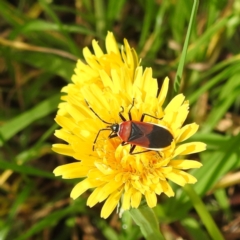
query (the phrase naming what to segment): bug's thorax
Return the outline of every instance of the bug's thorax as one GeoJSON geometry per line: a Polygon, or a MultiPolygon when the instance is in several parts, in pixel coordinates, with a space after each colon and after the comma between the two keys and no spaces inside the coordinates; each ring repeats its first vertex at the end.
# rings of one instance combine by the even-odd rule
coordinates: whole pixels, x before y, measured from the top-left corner
{"type": "Polygon", "coordinates": [[[132,127],[132,121],[126,121],[119,124],[119,129],[118,133],[117,133],[120,138],[125,142],[127,142],[131,133],[132,127]]]}

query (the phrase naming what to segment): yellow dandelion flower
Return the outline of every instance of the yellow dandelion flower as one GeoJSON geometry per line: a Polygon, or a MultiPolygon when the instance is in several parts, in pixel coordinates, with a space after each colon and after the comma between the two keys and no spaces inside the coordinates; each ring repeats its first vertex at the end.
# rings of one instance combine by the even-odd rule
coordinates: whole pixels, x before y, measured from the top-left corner
{"type": "MultiPolygon", "coordinates": [[[[198,142],[182,143],[197,131],[198,125],[194,123],[183,126],[189,110],[189,103],[182,94],[176,95],[164,109],[163,105],[168,91],[169,79],[165,79],[159,94],[157,95],[158,87],[157,80],[152,77],[152,69],[148,68],[144,70],[139,64],[138,58],[134,50],[130,48],[128,42],[124,40],[124,47],[120,52],[112,33],[108,33],[106,40],[107,53],[103,53],[97,42],[93,40],[93,55],[88,48],[83,49],[86,64],[79,61],[75,70],[75,74],[72,79],[73,83],[62,89],[67,94],[62,98],[64,102],[59,105],[59,110],[55,120],[62,128],[54,134],[68,144],[53,144],[53,151],[72,157],[79,161],[58,167],[54,170],[54,174],[67,179],[80,178],[85,178],[75,186],[71,193],[71,197],[75,199],[88,190],[93,189],[87,201],[87,205],[91,207],[100,202],[105,201],[101,213],[101,217],[107,218],[120,202],[122,210],[137,208],[144,197],[149,207],[155,207],[157,203],[157,195],[163,193],[170,197],[175,195],[168,181],[169,180],[181,186],[194,183],[198,180],[184,170],[201,167],[201,163],[193,160],[185,159],[186,155],[202,151],[206,148],[204,143],[198,142]],[[122,144],[121,134],[117,131],[112,131],[113,125],[117,126],[126,119],[139,122],[144,113],[145,115],[144,122],[148,122],[152,126],[158,126],[171,136],[171,140],[166,146],[149,151],[140,144],[133,151],[131,155],[131,144],[122,144]]],[[[124,129],[125,133],[130,133],[130,129],[124,129]]],[[[165,141],[158,137],[161,142],[165,141]]]]}

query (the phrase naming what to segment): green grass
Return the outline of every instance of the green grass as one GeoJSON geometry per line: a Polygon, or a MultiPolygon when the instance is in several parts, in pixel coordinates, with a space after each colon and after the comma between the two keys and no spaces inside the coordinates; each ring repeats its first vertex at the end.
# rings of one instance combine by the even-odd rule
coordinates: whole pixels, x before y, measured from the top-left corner
{"type": "MultiPolygon", "coordinates": [[[[195,17],[190,21],[191,13],[194,1],[178,0],[149,1],[137,0],[133,2],[121,0],[75,1],[47,1],[43,0],[35,1],[13,1],[1,0],[0,5],[0,137],[0,239],[100,239],[119,240],[143,239],[143,234],[133,221],[129,213],[120,219],[114,213],[107,221],[100,218],[101,204],[91,209],[86,206],[87,193],[75,201],[69,199],[71,188],[76,181],[67,181],[53,177],[52,170],[57,166],[74,160],[51,152],[51,145],[60,141],[53,136],[54,130],[58,127],[54,121],[60,97],[60,89],[70,81],[78,58],[82,59],[82,48],[90,45],[93,38],[97,39],[100,45],[104,47],[104,41],[107,31],[113,31],[120,45],[125,37],[142,58],[142,65],[153,68],[154,77],[158,78],[160,85],[165,76],[169,76],[171,81],[169,97],[181,91],[189,99],[191,108],[189,122],[196,121],[200,126],[200,130],[192,139],[205,142],[208,146],[207,151],[193,156],[203,163],[203,167],[191,172],[199,181],[192,187],[201,199],[204,207],[227,240],[237,239],[240,234],[239,229],[233,230],[232,226],[239,216],[239,203],[235,201],[239,196],[239,179],[223,184],[218,184],[220,179],[224,183],[225,175],[234,176],[240,167],[240,136],[239,132],[240,110],[240,5],[238,0],[228,1],[200,1],[195,17]],[[190,23],[191,25],[188,48],[183,48],[190,23]]],[[[162,232],[167,240],[179,237],[186,239],[211,239],[204,220],[195,210],[193,201],[184,189],[172,185],[177,194],[174,198],[160,197],[158,206],[154,210],[162,228],[162,232]]]]}

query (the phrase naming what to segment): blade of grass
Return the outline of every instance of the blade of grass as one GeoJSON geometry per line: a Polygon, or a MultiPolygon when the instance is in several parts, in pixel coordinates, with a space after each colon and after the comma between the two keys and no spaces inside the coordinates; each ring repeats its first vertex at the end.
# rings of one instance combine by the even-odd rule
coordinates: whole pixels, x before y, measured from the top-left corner
{"type": "Polygon", "coordinates": [[[37,169],[36,168],[24,165],[19,165],[15,163],[10,163],[12,162],[1,160],[0,158],[0,169],[5,170],[11,170],[18,173],[25,174],[31,176],[38,176],[46,178],[55,179],[55,176],[51,173],[37,169]]]}
{"type": "Polygon", "coordinates": [[[194,19],[195,19],[198,7],[198,0],[194,0],[194,2],[192,10],[191,15],[187,32],[186,37],[183,48],[181,57],[179,63],[177,71],[174,82],[174,89],[175,93],[177,93],[179,92],[182,76],[184,66],[187,52],[187,50],[189,43],[191,32],[193,25],[194,19]]]}
{"type": "Polygon", "coordinates": [[[0,1],[0,12],[1,18],[3,17],[11,26],[18,27],[23,23],[26,18],[24,14],[16,8],[14,7],[10,4],[5,1],[0,1]]]}
{"type": "Polygon", "coordinates": [[[240,87],[239,82],[240,76],[240,72],[238,71],[230,77],[228,81],[220,88],[220,92],[217,96],[218,98],[214,104],[213,108],[204,124],[202,128],[202,132],[208,132],[213,129],[228,110],[234,103],[239,95],[240,95],[240,87]]]}
{"type": "Polygon", "coordinates": [[[23,240],[30,239],[30,237],[44,229],[57,224],[61,219],[65,218],[69,215],[70,215],[82,212],[84,211],[83,204],[80,204],[80,201],[84,201],[80,199],[72,204],[63,209],[54,211],[54,212],[49,214],[44,218],[39,220],[31,227],[25,232],[20,236],[16,237],[15,240],[23,240]]]}
{"type": "Polygon", "coordinates": [[[150,209],[147,205],[143,205],[138,208],[135,209],[135,208],[129,211],[132,217],[135,222],[140,228],[142,233],[147,240],[157,239],[159,240],[163,240],[165,239],[162,235],[160,231],[158,222],[156,216],[151,208],[150,209]]]}
{"type": "Polygon", "coordinates": [[[154,11],[156,7],[156,3],[153,1],[146,1],[144,7],[144,15],[143,24],[141,29],[141,33],[138,47],[139,49],[139,51],[141,51],[146,41],[148,36],[149,36],[150,28],[152,25],[154,15],[154,11]]]}
{"type": "MultiPolygon", "coordinates": [[[[199,196],[203,196],[207,191],[211,190],[220,178],[228,172],[237,168],[240,166],[239,158],[240,150],[239,144],[240,140],[240,135],[229,138],[226,138],[224,142],[218,146],[218,150],[211,152],[204,158],[204,154],[202,154],[203,164],[201,168],[190,172],[199,180],[194,186],[195,190],[199,196]]],[[[167,217],[169,218],[168,221],[172,221],[184,217],[191,207],[192,205],[188,198],[181,189],[178,189],[178,193],[176,194],[176,198],[170,199],[165,203],[164,208],[167,217]]],[[[176,190],[176,185],[172,187],[176,190]]],[[[207,139],[205,142],[208,145],[207,139]]]]}
{"type": "MultiPolygon", "coordinates": [[[[48,53],[49,54],[55,54],[62,57],[71,59],[72,60],[76,61],[78,59],[75,56],[67,52],[60,50],[52,48],[48,48],[36,46],[32,45],[17,41],[10,41],[6,39],[0,37],[0,44],[4,46],[6,46],[17,49],[22,50],[31,51],[34,55],[35,50],[36,52],[40,52],[41,54],[45,53],[44,54],[48,53]]],[[[42,60],[38,57],[38,62],[42,60]]],[[[14,57],[16,54],[15,52],[14,57]]],[[[20,60],[22,60],[21,57],[20,60]]],[[[61,60],[64,61],[64,60],[65,59],[61,60]]],[[[28,54],[27,52],[26,54],[28,54]]],[[[47,56],[46,54],[45,56],[47,56]]],[[[31,62],[30,60],[29,62],[31,62]]]]}
{"type": "Polygon", "coordinates": [[[155,24],[153,32],[153,38],[151,43],[152,43],[147,56],[150,58],[155,58],[159,51],[161,47],[164,42],[162,35],[164,31],[164,18],[166,14],[167,10],[169,6],[170,5],[168,1],[163,1],[157,12],[155,20],[155,24]]]}
{"type": "MultiPolygon", "coordinates": [[[[189,22],[189,18],[188,16],[190,15],[193,5],[193,1],[192,1],[179,0],[174,3],[175,6],[171,9],[172,15],[170,19],[170,26],[174,41],[181,43],[183,42],[183,33],[185,33],[186,29],[186,23],[189,22]]],[[[194,28],[191,29],[194,30],[194,28]]]]}
{"type": "Polygon", "coordinates": [[[207,149],[210,151],[218,151],[220,146],[222,146],[228,142],[229,140],[230,142],[231,136],[229,135],[222,135],[215,133],[212,132],[208,133],[204,133],[200,132],[191,137],[191,141],[197,141],[206,142],[207,144],[207,149]]]}
{"type": "Polygon", "coordinates": [[[107,18],[107,23],[106,21],[107,27],[108,31],[109,30],[113,28],[114,21],[119,19],[120,15],[120,13],[123,9],[124,5],[126,1],[127,0],[119,0],[117,1],[113,0],[109,0],[108,2],[108,6],[106,14],[107,18]]]}
{"type": "Polygon", "coordinates": [[[14,220],[15,216],[17,215],[18,211],[22,204],[24,204],[24,203],[29,196],[32,188],[33,188],[32,184],[27,184],[29,185],[25,185],[24,188],[21,188],[21,192],[19,192],[15,198],[12,206],[8,213],[7,219],[5,220],[4,224],[0,224],[0,239],[6,239],[7,235],[10,235],[11,233],[11,227],[10,229],[11,224],[14,220]]]}
{"type": "MultiPolygon", "coordinates": [[[[221,74],[229,68],[230,68],[235,65],[239,65],[240,63],[240,54],[233,56],[213,65],[209,65],[209,67],[207,70],[200,73],[199,72],[198,78],[195,78],[195,80],[191,82],[189,82],[188,88],[184,90],[187,91],[184,93],[188,96],[192,97],[192,94],[203,87],[205,87],[205,84],[206,84],[211,80],[208,80],[206,83],[206,79],[213,79],[213,78],[221,76],[218,74],[221,73],[221,74]],[[195,88],[198,88],[199,84],[201,84],[201,88],[197,89],[195,88]],[[202,84],[204,81],[205,83],[204,85],[202,84]]],[[[197,97],[194,99],[198,99],[198,97],[197,97]]]]}
{"type": "Polygon", "coordinates": [[[104,9],[105,9],[103,0],[97,0],[99,1],[94,1],[95,14],[96,18],[96,30],[99,36],[101,36],[103,39],[104,34],[106,31],[106,20],[105,15],[106,17],[105,13],[106,14],[104,9]]]}
{"type": "Polygon", "coordinates": [[[53,124],[39,139],[33,146],[18,154],[15,158],[15,162],[17,162],[23,164],[31,160],[41,156],[49,152],[48,150],[52,147],[49,146],[49,144],[45,144],[46,139],[50,137],[58,126],[57,124],[53,124]]]}
{"type": "Polygon", "coordinates": [[[14,217],[18,212],[18,208],[24,203],[31,193],[32,188],[33,190],[33,184],[31,182],[27,182],[29,183],[24,185],[24,186],[16,197],[10,210],[8,216],[8,220],[6,221],[12,221],[14,217]]]}
{"type": "Polygon", "coordinates": [[[214,193],[214,195],[218,203],[218,204],[223,211],[224,213],[225,218],[230,222],[233,217],[233,213],[232,215],[230,203],[228,198],[226,189],[217,189],[214,193]]]}
{"type": "Polygon", "coordinates": [[[143,237],[142,233],[139,231],[139,227],[135,225],[131,216],[129,212],[130,211],[125,211],[123,214],[121,219],[123,231],[121,237],[120,235],[120,240],[126,240],[139,239],[143,237]]]}
{"type": "Polygon", "coordinates": [[[95,35],[95,33],[89,29],[83,26],[77,25],[73,25],[62,24],[62,25],[61,29],[60,26],[58,24],[49,22],[44,20],[37,19],[29,22],[27,22],[20,28],[18,28],[18,31],[22,33],[26,33],[40,31],[59,31],[63,30],[69,33],[79,33],[89,35],[95,35]]]}
{"type": "Polygon", "coordinates": [[[38,119],[42,118],[56,110],[59,102],[60,96],[60,94],[57,94],[47,99],[39,104],[35,107],[21,114],[4,124],[0,127],[0,146],[1,146],[18,132],[20,131],[38,119]]]}
{"type": "Polygon", "coordinates": [[[190,45],[187,56],[187,62],[188,62],[194,59],[198,55],[199,51],[199,49],[202,49],[204,45],[205,46],[209,44],[209,41],[213,36],[217,32],[228,24],[229,20],[230,17],[226,17],[222,19],[221,19],[204,32],[204,34],[197,39],[196,40],[192,45],[190,45]]]}
{"type": "Polygon", "coordinates": [[[117,240],[121,239],[119,237],[119,233],[118,233],[112,228],[111,228],[107,222],[101,219],[101,220],[96,221],[96,223],[95,223],[101,231],[103,235],[104,235],[106,239],[117,240]]]}
{"type": "Polygon", "coordinates": [[[66,39],[66,43],[68,46],[71,53],[77,56],[81,55],[80,54],[79,49],[76,45],[74,41],[72,39],[69,34],[63,27],[63,25],[61,21],[58,17],[56,13],[54,12],[50,6],[52,5],[47,2],[48,1],[43,0],[39,0],[39,3],[40,5],[48,16],[57,24],[59,25],[59,29],[60,29],[62,34],[64,35],[66,39]]]}
{"type": "Polygon", "coordinates": [[[224,238],[219,230],[217,226],[210,215],[201,199],[191,186],[188,183],[184,188],[184,190],[188,195],[190,198],[191,202],[201,219],[203,223],[208,231],[209,235],[211,236],[213,240],[224,240],[224,238]]]}
{"type": "Polygon", "coordinates": [[[189,218],[189,217],[187,218],[183,218],[185,219],[181,220],[181,223],[187,230],[192,237],[192,239],[197,240],[211,240],[209,236],[203,231],[201,227],[201,223],[195,219],[193,218],[189,218]]]}
{"type": "Polygon", "coordinates": [[[190,96],[189,94],[188,100],[190,101],[190,105],[191,104],[197,101],[198,98],[205,92],[206,92],[215,86],[231,76],[235,75],[238,71],[239,73],[239,61],[238,61],[234,64],[229,65],[226,69],[222,70],[220,74],[215,74],[217,75],[213,77],[202,85],[199,89],[196,89],[193,93],[192,91],[190,96]]]}
{"type": "MultiPolygon", "coordinates": [[[[217,103],[217,107],[216,105],[213,110],[212,110],[204,124],[202,126],[202,132],[209,132],[214,129],[214,128],[217,124],[222,118],[230,107],[232,106],[235,101],[237,97],[240,93],[240,86],[239,88],[233,89],[232,93],[229,94],[227,98],[219,100],[217,103]]],[[[227,91],[226,87],[222,89],[225,91],[227,91]]],[[[235,80],[240,79],[234,77],[235,80]]]]}

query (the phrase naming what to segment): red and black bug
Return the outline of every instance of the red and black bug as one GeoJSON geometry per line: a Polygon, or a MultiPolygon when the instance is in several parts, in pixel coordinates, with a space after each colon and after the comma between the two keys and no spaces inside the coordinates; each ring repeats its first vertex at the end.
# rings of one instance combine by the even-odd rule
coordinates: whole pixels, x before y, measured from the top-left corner
{"type": "Polygon", "coordinates": [[[145,113],[142,114],[140,121],[132,120],[131,111],[134,105],[134,98],[132,105],[128,112],[129,120],[128,120],[122,115],[123,109],[119,114],[122,121],[121,123],[110,123],[104,120],[89,106],[88,102],[86,102],[90,110],[104,123],[108,124],[108,126],[99,130],[93,143],[93,152],[98,138],[100,133],[107,130],[111,132],[108,137],[110,138],[119,137],[122,141],[122,145],[131,144],[131,147],[129,152],[131,155],[151,151],[158,151],[171,145],[173,137],[169,130],[164,126],[155,123],[143,122],[145,115],[156,119],[160,119],[145,113]],[[133,152],[136,146],[139,146],[143,148],[148,149],[140,152],[133,152]]]}

